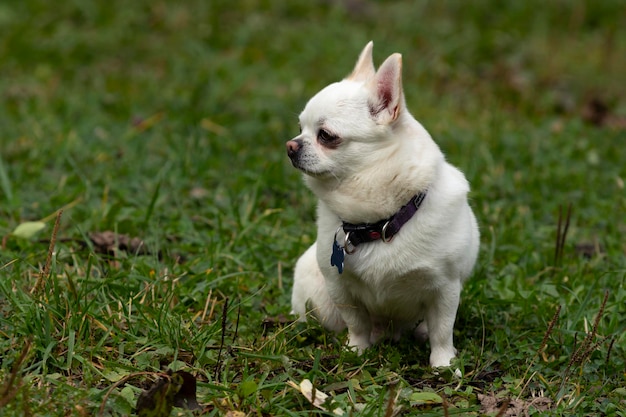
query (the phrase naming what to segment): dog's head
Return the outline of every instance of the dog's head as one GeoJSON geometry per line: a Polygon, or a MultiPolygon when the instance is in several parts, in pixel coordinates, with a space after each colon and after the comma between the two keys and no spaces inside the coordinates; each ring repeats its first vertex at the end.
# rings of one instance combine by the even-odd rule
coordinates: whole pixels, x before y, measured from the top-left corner
{"type": "Polygon", "coordinates": [[[307,104],[299,117],[300,134],[287,142],[287,153],[293,165],[311,177],[322,180],[329,178],[341,179],[362,169],[364,165],[374,163],[379,153],[389,142],[394,140],[393,130],[404,110],[404,103],[401,76],[402,62],[400,54],[394,54],[388,57],[376,72],[372,59],[373,42],[369,42],[362,51],[353,71],[346,79],[328,86],[315,95],[307,104]]]}

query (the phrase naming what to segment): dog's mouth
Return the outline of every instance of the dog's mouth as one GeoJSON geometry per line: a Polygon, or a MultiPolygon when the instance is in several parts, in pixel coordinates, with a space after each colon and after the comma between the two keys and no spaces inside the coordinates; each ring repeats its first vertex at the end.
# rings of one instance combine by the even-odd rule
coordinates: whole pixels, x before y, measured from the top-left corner
{"type": "Polygon", "coordinates": [[[331,176],[330,171],[324,170],[320,170],[312,169],[299,163],[296,159],[290,159],[293,166],[304,174],[311,177],[315,178],[320,179],[331,176]]]}
{"type": "Polygon", "coordinates": [[[322,178],[329,175],[329,172],[325,171],[318,171],[297,165],[296,163],[292,161],[292,165],[300,171],[306,175],[316,178],[322,178]]]}
{"type": "Polygon", "coordinates": [[[303,173],[312,177],[318,177],[322,176],[327,172],[313,169],[308,165],[306,159],[304,161],[300,155],[301,154],[288,154],[292,165],[303,173]]]}

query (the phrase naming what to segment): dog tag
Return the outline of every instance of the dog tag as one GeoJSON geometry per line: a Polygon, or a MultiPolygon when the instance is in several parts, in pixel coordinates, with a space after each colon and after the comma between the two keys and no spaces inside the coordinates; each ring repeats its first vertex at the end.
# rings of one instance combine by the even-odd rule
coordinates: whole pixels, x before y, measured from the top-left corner
{"type": "Polygon", "coordinates": [[[341,275],[343,271],[345,254],[344,248],[339,245],[335,239],[333,243],[331,257],[330,261],[331,265],[337,267],[338,273],[341,275]]]}

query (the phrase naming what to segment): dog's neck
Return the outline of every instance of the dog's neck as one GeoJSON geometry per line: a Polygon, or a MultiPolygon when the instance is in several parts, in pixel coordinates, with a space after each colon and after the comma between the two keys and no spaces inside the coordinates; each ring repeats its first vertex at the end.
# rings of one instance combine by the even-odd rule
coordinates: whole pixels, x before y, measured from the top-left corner
{"type": "Polygon", "coordinates": [[[415,195],[427,189],[435,180],[439,166],[444,162],[443,154],[422,127],[421,131],[413,131],[418,136],[402,137],[380,152],[379,162],[355,171],[344,178],[306,178],[307,185],[338,217],[342,221],[352,223],[373,223],[389,217],[395,213],[415,195]]]}

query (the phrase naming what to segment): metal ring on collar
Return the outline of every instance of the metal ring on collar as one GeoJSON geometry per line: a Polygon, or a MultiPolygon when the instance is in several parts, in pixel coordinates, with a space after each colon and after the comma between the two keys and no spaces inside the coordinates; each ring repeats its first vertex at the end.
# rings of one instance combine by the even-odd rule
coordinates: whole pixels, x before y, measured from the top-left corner
{"type": "Polygon", "coordinates": [[[356,246],[355,246],[351,244],[349,239],[350,235],[351,232],[347,232],[345,235],[344,242],[344,248],[343,246],[344,251],[348,254],[353,254],[356,250],[356,246]],[[349,248],[350,245],[352,248],[351,250],[347,249],[349,248]]]}
{"type": "Polygon", "coordinates": [[[382,229],[381,238],[383,242],[388,243],[392,241],[394,236],[395,235],[391,235],[388,239],[386,235],[387,229],[390,223],[390,221],[388,221],[383,225],[382,229]]]}

